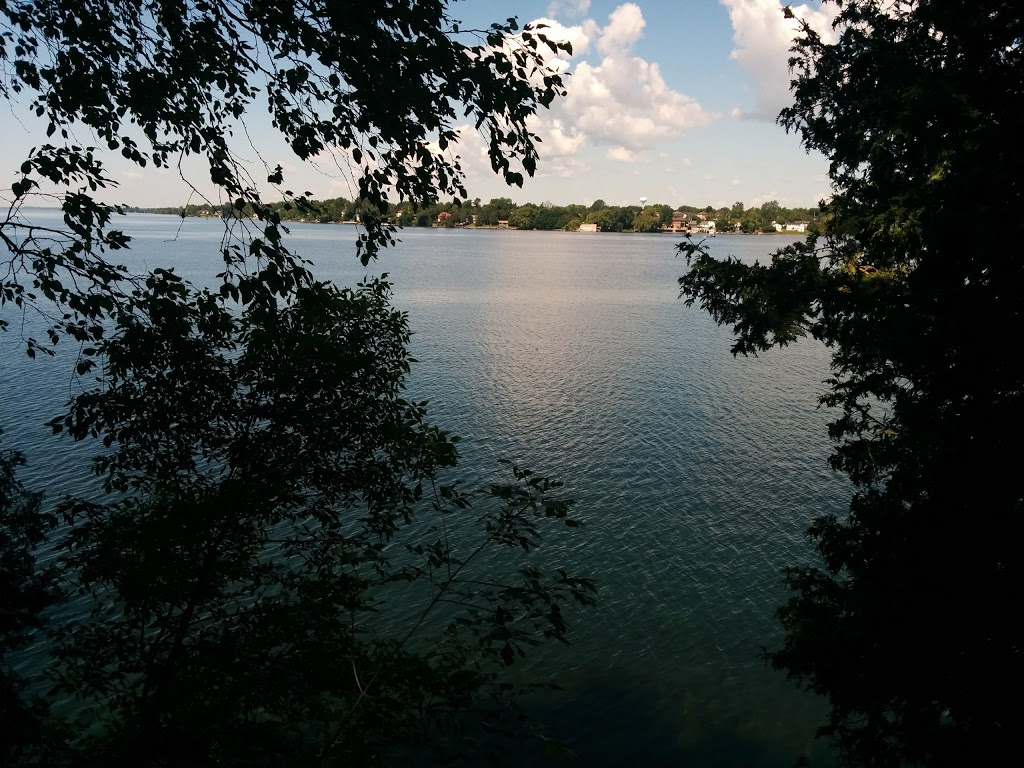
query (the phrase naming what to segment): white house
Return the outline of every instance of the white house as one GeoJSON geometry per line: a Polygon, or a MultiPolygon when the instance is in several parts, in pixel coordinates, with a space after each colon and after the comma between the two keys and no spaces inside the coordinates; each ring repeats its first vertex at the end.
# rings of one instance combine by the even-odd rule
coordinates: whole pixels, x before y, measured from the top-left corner
{"type": "Polygon", "coordinates": [[[811,223],[808,221],[792,221],[787,224],[780,224],[776,220],[771,223],[776,232],[806,232],[811,223]]]}

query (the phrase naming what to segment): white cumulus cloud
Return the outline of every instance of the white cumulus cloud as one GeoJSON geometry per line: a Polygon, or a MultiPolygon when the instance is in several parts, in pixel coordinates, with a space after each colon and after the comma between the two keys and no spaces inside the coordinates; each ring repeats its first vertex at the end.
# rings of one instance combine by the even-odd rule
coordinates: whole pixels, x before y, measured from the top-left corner
{"type": "Polygon", "coordinates": [[[609,159],[634,163],[643,151],[653,149],[662,141],[678,138],[688,129],[708,124],[717,117],[685,94],[672,90],[664,80],[659,65],[634,54],[633,48],[642,37],[646,23],[641,8],[634,3],[625,3],[614,9],[603,27],[591,18],[570,26],[550,18],[535,21],[547,25],[546,34],[551,38],[571,41],[573,48],[572,56],[560,52],[558,64],[561,71],[570,73],[566,79],[567,97],[556,102],[552,110],[531,119],[530,128],[541,137],[541,172],[552,172],[552,165],[564,172],[573,166],[566,161],[588,145],[607,145],[609,159]]]}
{"type": "MultiPolygon", "coordinates": [[[[631,1],[615,7],[603,26],[590,17],[573,24],[560,21],[555,16],[580,15],[589,10],[589,1],[556,0],[549,6],[549,17],[532,20],[531,26],[544,25],[543,34],[551,40],[571,42],[572,53],[542,51],[549,66],[565,76],[566,96],[528,119],[526,127],[540,138],[538,174],[544,176],[574,177],[587,170],[586,148],[605,147],[606,159],[626,163],[647,162],[646,154],[666,141],[677,139],[686,131],[712,122],[719,116],[704,109],[696,100],[669,87],[658,64],[635,54],[634,47],[642,38],[646,23],[641,8],[631,1]]],[[[461,126],[457,153],[470,180],[490,173],[483,143],[470,126],[461,126]]]]}
{"type": "Polygon", "coordinates": [[[641,38],[646,23],[643,17],[641,9],[635,3],[626,3],[616,8],[609,16],[609,23],[602,31],[598,46],[601,52],[607,55],[628,50],[641,38]]]}
{"type": "Polygon", "coordinates": [[[719,0],[727,8],[732,23],[734,47],[731,56],[753,81],[756,89],[755,103],[752,109],[744,111],[737,108],[732,110],[732,117],[774,120],[781,109],[790,103],[789,83],[791,78],[788,67],[789,50],[798,30],[798,19],[804,19],[827,40],[833,39],[831,23],[837,11],[829,6],[795,5],[790,6],[796,19],[786,19],[783,14],[784,0],[719,0]]]}
{"type": "Polygon", "coordinates": [[[715,117],[693,99],[668,87],[661,74],[659,66],[641,58],[625,55],[613,55],[605,58],[596,66],[583,61],[576,67],[562,109],[572,123],[597,142],[623,146],[635,150],[651,149],[660,141],[679,137],[687,129],[708,124],[715,117]]]}

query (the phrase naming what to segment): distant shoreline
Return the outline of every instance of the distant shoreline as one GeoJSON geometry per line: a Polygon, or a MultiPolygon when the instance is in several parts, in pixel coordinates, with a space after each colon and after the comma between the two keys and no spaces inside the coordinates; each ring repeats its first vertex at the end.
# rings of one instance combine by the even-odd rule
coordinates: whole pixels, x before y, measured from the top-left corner
{"type": "MultiPolygon", "coordinates": [[[[466,230],[509,231],[526,232],[563,232],[567,234],[627,234],[701,236],[705,238],[724,236],[784,236],[803,237],[806,233],[790,231],[762,231],[754,232],[726,231],[711,233],[706,233],[665,229],[653,232],[649,231],[626,230],[607,232],[598,231],[594,232],[558,229],[547,230],[537,229],[527,229],[509,226],[483,225],[467,224],[463,226],[437,226],[393,225],[403,231],[440,229],[453,231],[466,230]]],[[[171,213],[163,209],[153,209],[131,208],[126,213],[133,214],[160,215],[179,219],[224,220],[221,216],[208,215],[171,213]]],[[[359,226],[363,223],[355,220],[335,221],[283,220],[281,225],[305,224],[323,226],[337,226],[342,225],[359,226]]],[[[38,208],[42,210],[61,210],[58,208],[38,208]]],[[[255,220],[239,218],[235,220],[255,220]]]]}

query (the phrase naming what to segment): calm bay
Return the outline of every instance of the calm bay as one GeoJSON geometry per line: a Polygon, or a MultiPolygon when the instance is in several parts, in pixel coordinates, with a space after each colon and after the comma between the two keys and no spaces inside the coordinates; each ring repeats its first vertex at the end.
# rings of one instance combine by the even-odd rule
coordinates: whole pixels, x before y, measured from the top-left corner
{"type": "MultiPolygon", "coordinates": [[[[494,477],[502,458],[563,479],[586,527],[552,541],[544,556],[599,581],[598,608],[573,615],[574,646],[540,648],[516,671],[526,679],[553,680],[565,689],[535,704],[536,715],[588,765],[619,765],[636,760],[652,765],[788,766],[804,754],[816,765],[830,762],[813,735],[824,705],[762,666],[758,651],[781,641],[773,610],[785,596],[779,581],[781,567],[813,561],[804,533],[812,517],[845,510],[850,487],[828,468],[827,412],[816,405],[828,372],[828,350],[811,340],[753,359],[731,357],[729,332],[677,298],[676,278],[686,270],[672,236],[431,229],[403,230],[399,244],[366,269],[355,259],[355,227],[295,224],[290,227],[290,247],[313,263],[318,277],[347,285],[386,271],[394,284],[396,305],[408,311],[414,334],[410,396],[430,401],[433,422],[462,437],[459,475],[472,485],[494,477]]],[[[51,436],[44,425],[75,390],[68,355],[29,361],[22,350],[20,320],[5,309],[12,328],[0,336],[0,417],[5,447],[24,450],[30,462],[21,479],[52,499],[91,483],[82,447],[51,436]]],[[[123,261],[134,271],[168,266],[196,284],[216,285],[223,225],[220,221],[131,214],[123,226],[135,239],[123,261]]],[[[761,260],[792,239],[780,236],[720,236],[708,242],[715,255],[761,260]]]]}

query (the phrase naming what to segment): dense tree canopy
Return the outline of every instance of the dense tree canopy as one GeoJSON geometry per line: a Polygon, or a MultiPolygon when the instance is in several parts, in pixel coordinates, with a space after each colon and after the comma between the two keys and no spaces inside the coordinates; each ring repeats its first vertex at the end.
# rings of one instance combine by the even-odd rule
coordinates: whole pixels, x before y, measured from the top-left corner
{"type": "Polygon", "coordinates": [[[536,642],[568,638],[561,605],[592,601],[590,581],[508,560],[500,572],[477,570],[477,554],[485,548],[526,551],[538,545],[543,524],[579,525],[554,481],[514,467],[509,483],[468,491],[438,475],[457,461],[456,439],[427,422],[425,406],[403,396],[410,365],[408,319],[392,307],[386,281],[344,288],[317,281],[308,263],[288,250],[284,220],[294,209],[318,216],[307,197],[286,191],[280,166],[255,179],[231,150],[260,100],[301,161],[327,150],[350,158],[363,226],[359,250],[364,263],[392,238],[381,216],[392,200],[466,196],[454,144],[456,119],[469,118],[488,140],[492,167],[513,185],[534,169],[538,153],[525,119],[563,91],[543,56],[564,46],[510,21],[478,31],[460,29],[445,1],[279,4],[193,0],[10,0],[0,4],[0,95],[28,106],[48,138],[25,159],[0,225],[0,329],[21,311],[27,352],[52,354],[62,338],[82,342],[73,365],[80,386],[67,407],[55,402],[51,430],[94,445],[93,467],[107,494],[43,501],[15,477],[21,454],[0,454],[0,734],[0,763],[180,765],[385,764],[404,757],[451,758],[451,734],[502,730],[518,691],[498,674],[536,642]],[[115,260],[132,243],[115,224],[122,209],[98,196],[117,194],[96,150],[71,138],[82,127],[136,165],[176,169],[187,154],[205,157],[225,229],[207,289],[190,285],[165,264],[138,275],[115,260]],[[7,655],[31,639],[50,654],[50,668],[26,681],[13,673],[7,655]],[[57,202],[64,226],[48,228],[33,222],[29,203],[57,202]],[[411,583],[424,604],[412,623],[392,598],[411,583]],[[43,546],[56,550],[52,568],[39,568],[35,557],[43,546]],[[71,694],[76,708],[51,711],[52,697],[71,694]],[[60,621],[47,626],[47,607],[65,599],[60,621]],[[260,189],[278,187],[281,201],[266,202],[260,189]]]}
{"type": "Polygon", "coordinates": [[[834,42],[804,25],[792,51],[794,105],[782,111],[780,122],[828,157],[836,196],[828,203],[827,233],[776,253],[768,266],[713,260],[695,242],[682,245],[693,267],[680,281],[683,295],[735,329],[734,353],[751,354],[810,335],[831,346],[833,375],[823,402],[839,410],[830,432],[838,444],[832,462],[856,484],[848,518],[821,517],[809,529],[822,560],[820,568],[791,568],[786,577],[794,596],[780,611],[786,644],[766,656],[772,665],[828,697],[832,711],[825,731],[854,765],[992,765],[1016,749],[1024,655],[1014,616],[1024,585],[1019,547],[1023,508],[1015,442],[1024,424],[1024,376],[1015,351],[1024,333],[1020,295],[1024,154],[1024,8],[1020,3],[844,0],[838,3],[834,42]]]}

